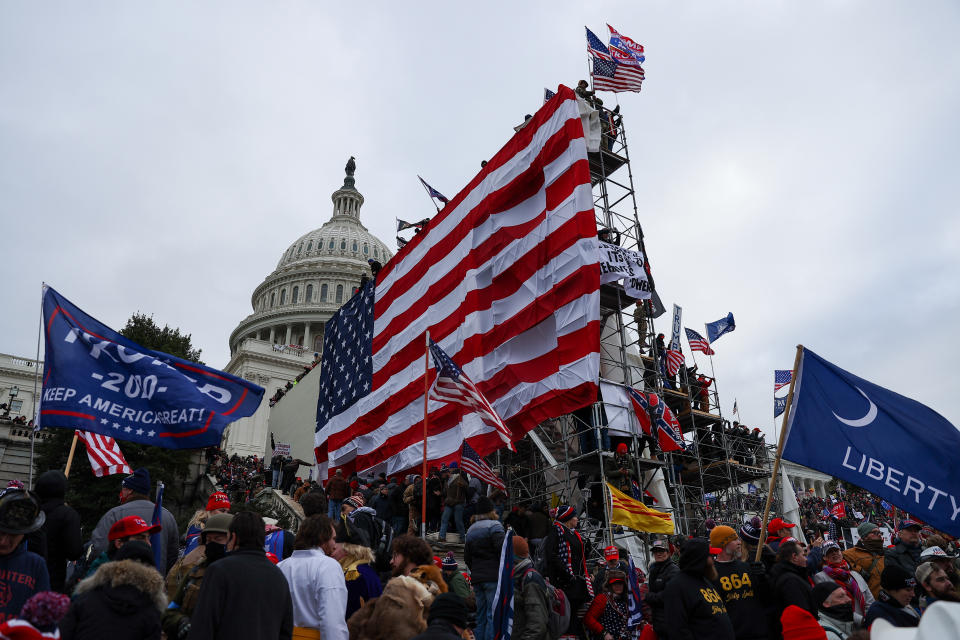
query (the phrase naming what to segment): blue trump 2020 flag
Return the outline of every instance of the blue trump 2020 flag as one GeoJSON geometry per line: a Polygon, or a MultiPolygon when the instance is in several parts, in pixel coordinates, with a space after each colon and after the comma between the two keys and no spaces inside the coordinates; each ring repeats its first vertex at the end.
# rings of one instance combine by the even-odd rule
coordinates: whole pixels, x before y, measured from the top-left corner
{"type": "Polygon", "coordinates": [[[960,535],[960,476],[953,469],[960,446],[960,431],[942,416],[923,404],[888,390],[843,370],[804,348],[796,378],[793,401],[789,412],[783,458],[827,473],[857,485],[894,504],[937,528],[954,535],[960,535]]]}
{"type": "Polygon", "coordinates": [[[728,312],[727,316],[719,320],[705,324],[707,334],[707,338],[710,343],[714,342],[720,337],[726,333],[734,331],[736,327],[732,312],[728,312]]]}
{"type": "Polygon", "coordinates": [[[50,287],[45,287],[43,298],[45,346],[45,369],[39,416],[39,427],[79,429],[139,443],[175,449],[219,446],[224,427],[233,421],[253,414],[261,402],[263,388],[227,373],[138,345],[86,314],[50,287]]]}

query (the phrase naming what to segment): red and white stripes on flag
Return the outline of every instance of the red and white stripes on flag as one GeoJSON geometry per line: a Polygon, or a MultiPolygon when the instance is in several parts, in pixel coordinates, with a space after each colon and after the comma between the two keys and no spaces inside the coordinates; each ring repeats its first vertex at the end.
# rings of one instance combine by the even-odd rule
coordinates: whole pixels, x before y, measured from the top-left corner
{"type": "MultiPolygon", "coordinates": [[[[567,413],[596,400],[599,368],[599,258],[586,147],[575,94],[563,86],[446,207],[381,270],[376,279],[372,344],[372,379],[369,393],[317,426],[315,452],[323,474],[328,469],[402,471],[421,465],[424,415],[424,337],[426,331],[459,364],[517,440],[543,420],[567,413]]],[[[459,419],[462,409],[454,404],[429,401],[428,461],[455,460],[465,438],[482,457],[504,445],[496,429],[472,414],[459,419]]]]}
{"type": "Polygon", "coordinates": [[[482,481],[488,484],[499,488],[505,490],[506,486],[502,479],[498,477],[485,461],[476,454],[467,442],[464,442],[462,447],[460,464],[461,468],[469,474],[478,478],[482,481]]]}
{"type": "Polygon", "coordinates": [[[675,376],[684,362],[684,356],[679,350],[668,349],[666,353],[666,366],[667,372],[671,377],[675,376]]]}
{"type": "Polygon", "coordinates": [[[115,439],[111,437],[84,431],[76,430],[76,435],[83,440],[91,467],[95,476],[99,477],[121,473],[131,474],[132,470],[126,461],[115,439]]]}
{"type": "Polygon", "coordinates": [[[428,393],[428,399],[440,402],[450,402],[462,405],[471,413],[476,413],[484,423],[495,428],[508,446],[515,451],[510,439],[511,433],[484,396],[476,387],[466,374],[462,372],[443,350],[437,345],[431,341],[430,350],[433,354],[437,370],[437,375],[428,393]]]}

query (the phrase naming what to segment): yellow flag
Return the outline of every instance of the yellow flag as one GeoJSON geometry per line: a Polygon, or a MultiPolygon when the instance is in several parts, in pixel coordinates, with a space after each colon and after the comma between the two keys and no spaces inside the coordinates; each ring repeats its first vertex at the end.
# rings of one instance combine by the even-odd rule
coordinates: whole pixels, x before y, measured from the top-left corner
{"type": "Polygon", "coordinates": [[[611,523],[621,525],[634,530],[655,533],[661,533],[672,534],[676,532],[672,517],[667,513],[651,509],[646,506],[641,502],[630,497],[606,483],[612,499],[612,512],[611,523]]]}

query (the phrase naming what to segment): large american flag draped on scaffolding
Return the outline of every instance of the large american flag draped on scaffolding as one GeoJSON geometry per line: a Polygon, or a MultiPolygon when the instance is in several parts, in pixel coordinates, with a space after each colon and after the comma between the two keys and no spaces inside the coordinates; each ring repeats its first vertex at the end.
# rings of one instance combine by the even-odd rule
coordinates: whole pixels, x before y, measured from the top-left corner
{"type": "MultiPolygon", "coordinates": [[[[578,108],[572,90],[563,86],[457,196],[381,270],[378,277],[334,315],[325,330],[315,450],[322,475],[335,467],[393,473],[421,465],[423,440],[425,331],[456,361],[503,420],[515,441],[540,422],[591,403],[597,398],[599,359],[599,263],[587,154],[578,108]]],[[[433,463],[457,460],[464,438],[481,457],[504,445],[496,430],[474,415],[462,416],[459,405],[429,401],[428,460],[433,463]]]]}

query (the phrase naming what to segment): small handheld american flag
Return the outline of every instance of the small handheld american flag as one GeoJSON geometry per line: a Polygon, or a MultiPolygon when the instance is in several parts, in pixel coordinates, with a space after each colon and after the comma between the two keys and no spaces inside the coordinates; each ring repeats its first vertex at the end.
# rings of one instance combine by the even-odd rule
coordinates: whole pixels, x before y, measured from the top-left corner
{"type": "Polygon", "coordinates": [[[675,376],[684,362],[684,357],[682,352],[672,349],[668,349],[666,353],[666,368],[668,373],[671,377],[675,376]]]}
{"type": "Polygon", "coordinates": [[[792,370],[775,370],[775,392],[779,390],[785,386],[789,385],[792,380],[792,370]]]}
{"type": "Polygon", "coordinates": [[[462,447],[460,464],[462,469],[471,475],[490,485],[506,490],[506,484],[501,480],[468,443],[464,441],[462,447]]]}

